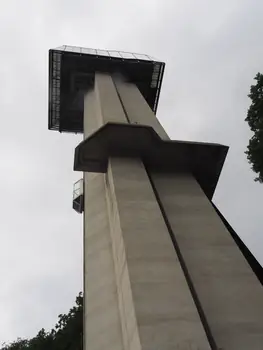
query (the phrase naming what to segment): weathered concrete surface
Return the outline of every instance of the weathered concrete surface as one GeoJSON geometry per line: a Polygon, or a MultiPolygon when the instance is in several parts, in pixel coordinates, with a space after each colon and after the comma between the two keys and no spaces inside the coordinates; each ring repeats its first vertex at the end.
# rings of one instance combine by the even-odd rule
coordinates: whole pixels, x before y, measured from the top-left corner
{"type": "MultiPolygon", "coordinates": [[[[139,159],[119,159],[115,158],[110,161],[107,175],[88,173],[84,174],[85,205],[84,216],[84,326],[85,350],[177,350],[209,350],[210,347],[201,321],[174,248],[143,164],[139,159]]],[[[87,93],[85,97],[84,128],[84,137],[86,138],[107,122],[133,123],[141,120],[142,124],[151,125],[162,138],[168,139],[167,135],[137,89],[130,85],[121,85],[122,105],[111,77],[105,74],[96,73],[94,90],[87,93]]]]}
{"type": "Polygon", "coordinates": [[[112,79],[112,78],[109,74],[97,73],[95,74],[94,89],[89,91],[88,91],[84,98],[84,138],[88,137],[102,126],[108,122],[127,123],[128,122],[121,103],[112,79]]]}
{"type": "Polygon", "coordinates": [[[110,172],[105,178],[106,193],[110,225],[110,230],[112,245],[115,270],[117,285],[118,302],[120,313],[122,332],[124,343],[124,349],[140,350],[141,349],[136,316],[134,306],[127,263],[125,247],[121,226],[118,206],[116,201],[114,185],[114,178],[110,172]]]}
{"type": "Polygon", "coordinates": [[[84,178],[85,194],[84,229],[84,330],[85,350],[103,350],[107,349],[124,350],[120,316],[118,304],[117,291],[117,286],[114,265],[108,213],[106,200],[104,175],[100,174],[86,173],[84,178]]]}
{"type": "Polygon", "coordinates": [[[97,97],[97,101],[99,106],[98,108],[102,117],[103,123],[112,122],[127,123],[127,119],[122,106],[114,84],[112,78],[109,74],[97,73],[95,75],[95,92],[97,97]]]}
{"type": "Polygon", "coordinates": [[[96,95],[94,90],[90,90],[84,97],[84,117],[83,121],[84,127],[84,139],[85,139],[93,133],[100,127],[103,125],[102,118],[98,110],[97,106],[97,102],[96,95]]]}
{"type": "Polygon", "coordinates": [[[116,76],[118,77],[114,77],[114,81],[121,100],[128,117],[129,122],[132,123],[147,125],[152,126],[153,128],[160,137],[165,140],[169,140],[169,137],[151,109],[137,87],[134,84],[126,82],[123,78],[116,76]]]}
{"type": "MultiPolygon", "coordinates": [[[[103,350],[107,349],[126,350],[124,346],[121,321],[117,293],[117,282],[114,264],[114,260],[110,230],[110,221],[106,197],[105,178],[105,174],[84,173],[84,209],[84,324],[84,350],[103,350]]],[[[127,121],[111,77],[107,75],[96,73],[94,90],[88,92],[84,99],[84,137],[85,139],[108,121],[123,122],[127,121]]]]}
{"type": "Polygon", "coordinates": [[[219,349],[230,350],[263,350],[263,289],[250,267],[208,200],[193,177],[188,174],[163,174],[153,173],[152,178],[180,249],[207,319],[215,341],[219,349]]]}
{"type": "Polygon", "coordinates": [[[85,137],[87,137],[100,127],[108,122],[121,123],[132,123],[152,126],[159,136],[165,140],[169,140],[169,137],[140,92],[136,85],[126,82],[119,76],[115,77],[113,82],[111,75],[102,73],[95,73],[94,89],[89,91],[84,98],[84,129],[85,137]]]}
{"type": "Polygon", "coordinates": [[[143,164],[139,159],[114,159],[110,160],[107,178],[108,205],[111,209],[111,234],[114,252],[115,269],[117,277],[119,303],[121,310],[121,315],[126,341],[125,349],[136,350],[140,348],[144,350],[173,350],[177,349],[184,350],[210,349],[205,333],[178,259],[173,247],[169,234],[143,164]]]}

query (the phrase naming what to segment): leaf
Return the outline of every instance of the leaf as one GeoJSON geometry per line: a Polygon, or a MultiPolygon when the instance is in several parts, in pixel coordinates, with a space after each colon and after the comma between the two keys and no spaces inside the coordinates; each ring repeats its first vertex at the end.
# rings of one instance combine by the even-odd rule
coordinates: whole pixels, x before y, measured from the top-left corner
{"type": "Polygon", "coordinates": [[[255,76],[256,84],[250,87],[250,93],[248,96],[251,100],[251,104],[247,112],[247,116],[245,120],[248,124],[252,132],[254,133],[249,141],[246,152],[245,153],[249,162],[252,166],[252,170],[258,175],[254,180],[263,183],[263,76],[260,72],[255,76]]]}
{"type": "Polygon", "coordinates": [[[82,350],[83,316],[83,300],[82,293],[79,293],[76,299],[76,307],[75,305],[69,310],[68,314],[60,314],[58,317],[58,321],[54,329],[47,333],[43,327],[34,338],[28,340],[24,339],[17,339],[16,341],[9,344],[3,344],[1,350],[82,350]]]}

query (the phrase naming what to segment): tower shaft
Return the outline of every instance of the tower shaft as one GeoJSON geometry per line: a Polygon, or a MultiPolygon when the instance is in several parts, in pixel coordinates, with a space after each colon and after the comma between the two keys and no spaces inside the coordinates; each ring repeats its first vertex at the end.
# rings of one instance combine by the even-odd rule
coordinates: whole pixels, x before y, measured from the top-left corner
{"type": "MultiPolygon", "coordinates": [[[[216,349],[233,350],[262,349],[263,339],[263,296],[262,287],[191,171],[179,163],[178,170],[162,171],[157,167],[145,164],[142,156],[114,156],[109,157],[106,173],[84,172],[84,328],[85,350],[171,350],[216,349]]],[[[84,99],[84,140],[108,123],[133,124],[151,126],[163,141],[170,139],[136,86],[119,76],[95,72],[95,86],[87,92],[84,99]]],[[[134,139],[134,145],[142,140],[134,139]]]]}

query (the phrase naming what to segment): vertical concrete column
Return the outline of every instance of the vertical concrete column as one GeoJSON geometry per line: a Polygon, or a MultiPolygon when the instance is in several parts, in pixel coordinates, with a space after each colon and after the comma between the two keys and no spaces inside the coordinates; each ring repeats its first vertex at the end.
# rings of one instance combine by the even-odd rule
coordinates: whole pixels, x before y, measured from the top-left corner
{"type": "Polygon", "coordinates": [[[160,201],[186,265],[192,282],[201,304],[214,339],[218,349],[231,350],[261,350],[263,346],[263,289],[238,247],[225,227],[209,201],[192,175],[188,174],[166,174],[152,173],[151,177],[157,192],[160,201]]]}
{"type": "Polygon", "coordinates": [[[93,88],[92,90],[88,91],[84,97],[84,115],[83,119],[84,133],[84,139],[85,139],[92,134],[97,130],[103,125],[102,117],[101,116],[100,109],[98,108],[97,97],[93,88]]]}
{"type": "Polygon", "coordinates": [[[120,314],[122,332],[125,350],[141,350],[138,328],[136,317],[129,276],[126,258],[126,255],[121,225],[118,205],[116,199],[114,188],[114,179],[110,171],[105,178],[107,205],[108,203],[108,211],[110,220],[110,232],[112,244],[114,264],[115,266],[115,272],[117,284],[117,288],[118,302],[120,314]]]}
{"type": "Polygon", "coordinates": [[[124,350],[120,316],[117,295],[117,289],[111,238],[110,233],[109,219],[106,200],[104,174],[85,173],[85,196],[84,225],[84,338],[85,350],[103,350],[107,349],[124,350]]]}
{"type": "Polygon", "coordinates": [[[110,217],[111,236],[114,255],[115,270],[117,281],[117,290],[125,348],[129,350],[177,350],[210,349],[208,341],[201,321],[176,254],[161,212],[143,164],[140,159],[110,158],[108,173],[106,179],[107,194],[110,217]]]}
{"type": "MultiPolygon", "coordinates": [[[[118,299],[117,294],[117,284],[111,238],[110,233],[110,225],[105,186],[105,174],[84,173],[84,259],[84,350],[103,350],[107,349],[124,350],[123,338],[118,299]]],[[[84,99],[84,138],[88,137],[107,122],[127,122],[123,109],[111,77],[106,74],[96,73],[95,78],[94,89],[88,92],[84,99]]]]}
{"type": "Polygon", "coordinates": [[[169,137],[151,109],[144,98],[135,84],[127,82],[120,76],[114,76],[114,81],[120,98],[127,116],[130,123],[135,124],[139,124],[151,126],[161,138],[165,140],[169,140],[169,137]]]}
{"type": "Polygon", "coordinates": [[[94,88],[86,93],[84,100],[84,138],[85,138],[92,134],[99,128],[105,124],[109,122],[122,123],[126,123],[128,122],[113,81],[110,74],[99,73],[95,73],[94,88]]]}

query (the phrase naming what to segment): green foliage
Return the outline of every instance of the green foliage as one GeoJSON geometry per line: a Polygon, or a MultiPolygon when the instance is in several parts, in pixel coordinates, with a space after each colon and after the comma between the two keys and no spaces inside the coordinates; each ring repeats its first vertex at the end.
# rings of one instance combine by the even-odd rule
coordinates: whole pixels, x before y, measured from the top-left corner
{"type": "Polygon", "coordinates": [[[254,181],[263,182],[263,75],[259,73],[255,76],[256,84],[251,86],[250,90],[250,94],[248,96],[252,101],[251,105],[248,110],[246,120],[252,132],[254,133],[249,142],[246,153],[249,162],[252,166],[253,171],[258,174],[254,181]]]}
{"type": "Polygon", "coordinates": [[[83,322],[83,298],[81,292],[76,299],[76,305],[71,308],[67,314],[62,314],[58,316],[58,321],[54,328],[49,332],[47,332],[43,329],[40,330],[37,335],[33,338],[28,340],[22,339],[18,339],[10,344],[6,345],[4,344],[1,350],[82,350],[83,348],[82,344],[83,322]]]}

